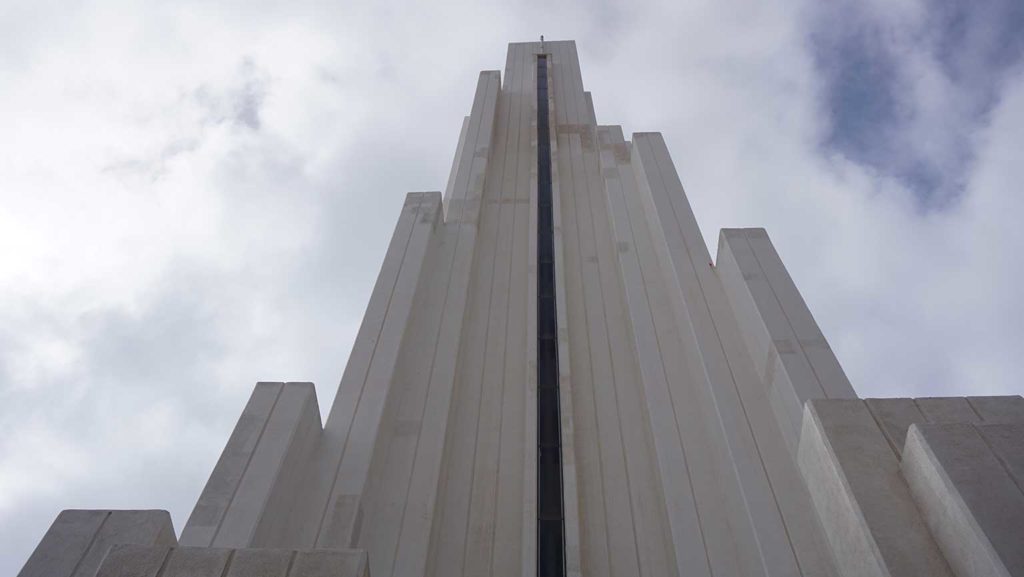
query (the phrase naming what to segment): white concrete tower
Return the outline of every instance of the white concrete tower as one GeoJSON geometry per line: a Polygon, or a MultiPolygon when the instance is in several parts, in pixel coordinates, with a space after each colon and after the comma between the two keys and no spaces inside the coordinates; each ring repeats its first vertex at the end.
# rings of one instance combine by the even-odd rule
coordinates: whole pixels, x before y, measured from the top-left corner
{"type": "Polygon", "coordinates": [[[660,133],[636,133],[627,141],[620,127],[598,125],[590,93],[584,90],[574,42],[511,43],[504,72],[481,72],[471,113],[465,118],[446,191],[408,194],[327,421],[323,426],[311,383],[258,383],[180,537],[175,537],[166,513],[155,511],[63,511],[20,574],[24,577],[210,576],[314,577],[638,576],[719,577],[1024,575],[1024,398],[858,399],[763,228],[722,230],[714,264],[660,133]]]}

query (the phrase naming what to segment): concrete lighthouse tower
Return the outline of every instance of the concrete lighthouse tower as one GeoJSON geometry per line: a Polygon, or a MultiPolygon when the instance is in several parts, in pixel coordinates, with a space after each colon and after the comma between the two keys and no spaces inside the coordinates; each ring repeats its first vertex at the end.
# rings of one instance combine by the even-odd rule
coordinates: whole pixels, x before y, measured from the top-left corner
{"type": "Polygon", "coordinates": [[[723,229],[713,261],[661,135],[599,125],[571,40],[510,44],[504,71],[482,71],[444,192],[411,192],[405,202],[327,421],[323,422],[312,383],[257,383],[188,522],[177,536],[165,511],[63,511],[26,564],[21,577],[221,577],[736,576],[936,576],[1024,575],[1024,399],[1017,397],[859,399],[763,229],[723,229]]]}

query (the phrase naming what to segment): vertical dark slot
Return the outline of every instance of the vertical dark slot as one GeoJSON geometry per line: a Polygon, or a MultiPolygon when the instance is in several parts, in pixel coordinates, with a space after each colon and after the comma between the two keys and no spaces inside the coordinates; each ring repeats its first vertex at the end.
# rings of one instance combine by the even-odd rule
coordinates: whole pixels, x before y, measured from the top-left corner
{"type": "Polygon", "coordinates": [[[558,352],[553,237],[550,131],[549,122],[547,56],[539,54],[537,62],[538,207],[537,263],[538,267],[537,380],[538,387],[537,396],[537,573],[539,577],[563,577],[565,573],[564,544],[564,515],[563,511],[558,368],[558,352]]]}

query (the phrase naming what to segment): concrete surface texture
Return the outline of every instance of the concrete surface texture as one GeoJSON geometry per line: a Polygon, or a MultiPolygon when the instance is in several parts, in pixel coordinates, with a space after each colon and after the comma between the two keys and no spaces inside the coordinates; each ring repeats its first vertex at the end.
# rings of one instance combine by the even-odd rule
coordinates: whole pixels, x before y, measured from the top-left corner
{"type": "Polygon", "coordinates": [[[340,550],[297,551],[282,549],[236,549],[197,547],[162,547],[131,545],[115,545],[110,550],[105,561],[97,573],[97,577],[369,577],[367,556],[364,551],[340,550]]]}
{"type": "Polygon", "coordinates": [[[714,264],[661,135],[598,125],[592,96],[585,92],[574,42],[511,43],[504,72],[482,71],[444,192],[418,192],[407,195],[330,414],[323,424],[311,383],[258,383],[176,544],[166,513],[63,511],[22,571],[23,576],[153,575],[386,576],[809,576],[1024,575],[1024,402],[1021,397],[859,400],[764,229],[724,229],[714,264]],[[550,128],[546,148],[538,140],[538,107],[546,107],[550,128]],[[538,493],[553,465],[561,494],[538,493]],[[544,427],[555,427],[559,449],[542,451],[544,427]],[[538,383],[540,368],[554,362],[558,383],[538,383]],[[538,316],[542,299],[555,299],[554,318],[538,316]],[[552,199],[538,210],[538,190],[547,187],[552,199]],[[538,92],[538,70],[546,74],[548,90],[538,92]],[[560,503],[556,516],[537,505],[560,503]],[[122,519],[132,514],[144,520],[130,527],[122,519]]]}

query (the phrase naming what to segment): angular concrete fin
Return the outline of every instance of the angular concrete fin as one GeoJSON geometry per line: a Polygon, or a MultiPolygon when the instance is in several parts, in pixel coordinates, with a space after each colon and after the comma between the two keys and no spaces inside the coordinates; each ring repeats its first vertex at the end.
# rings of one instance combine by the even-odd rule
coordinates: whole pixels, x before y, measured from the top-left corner
{"type": "Polygon", "coordinates": [[[918,510],[915,501],[901,476],[896,455],[863,401],[856,399],[815,399],[806,403],[798,454],[798,463],[811,495],[812,501],[830,545],[840,574],[846,577],[908,577],[926,575],[938,577],[953,575],[918,510]]]}
{"type": "Polygon", "coordinates": [[[262,518],[267,518],[262,535],[273,534],[272,523],[282,521],[291,498],[296,497],[295,484],[310,464],[311,455],[321,433],[320,415],[314,388],[311,383],[259,383],[255,389],[182,534],[182,544],[188,546],[246,547],[259,539],[258,529],[262,518]]]}
{"type": "Polygon", "coordinates": [[[436,192],[424,192],[409,196],[372,297],[325,429],[325,447],[308,500],[316,518],[315,529],[307,545],[347,547],[358,532],[364,489],[381,439],[382,424],[393,409],[392,385],[417,294],[428,271],[425,267],[435,233],[443,227],[439,224],[441,196],[436,192]],[[419,203],[413,207],[412,199],[418,199],[419,203]]]}
{"type": "MultiPolygon", "coordinates": [[[[714,553],[708,553],[695,495],[701,495],[700,485],[695,494],[684,446],[685,436],[681,430],[692,433],[693,418],[688,423],[685,415],[676,415],[684,399],[673,399],[673,388],[679,396],[679,381],[685,380],[685,375],[671,371],[677,367],[663,358],[662,345],[655,315],[670,316],[662,300],[660,310],[651,301],[643,275],[644,264],[649,271],[655,265],[649,239],[645,237],[645,223],[636,198],[636,185],[626,144],[620,126],[598,127],[598,138],[600,145],[600,164],[607,196],[610,223],[616,247],[630,327],[622,327],[633,336],[646,403],[663,494],[650,495],[650,499],[666,509],[671,542],[675,550],[676,569],[680,575],[711,575],[714,569],[722,569],[714,553]]],[[[724,526],[716,523],[719,519],[708,519],[711,527],[724,526]]],[[[702,451],[710,447],[697,447],[702,451]]]]}
{"type": "Polygon", "coordinates": [[[717,270],[745,343],[762,382],[769,392],[769,399],[783,435],[791,452],[795,455],[799,438],[804,401],[818,398],[857,398],[851,385],[763,228],[748,229],[723,229],[720,234],[717,270]]]}
{"type": "MultiPolygon", "coordinates": [[[[902,471],[924,517],[951,566],[961,576],[997,576],[1024,575],[1024,494],[977,427],[968,423],[948,423],[944,424],[915,424],[910,427],[903,453],[902,471]]],[[[1016,447],[1024,447],[1024,425],[989,425],[999,427],[1015,427],[1016,447]]]]}
{"type": "Polygon", "coordinates": [[[494,129],[496,108],[499,95],[501,74],[497,71],[482,71],[480,75],[468,124],[466,128],[466,138],[454,167],[445,200],[444,213],[444,222],[466,222],[475,223],[478,217],[485,174],[494,129]]]}
{"type": "Polygon", "coordinates": [[[112,547],[125,544],[145,546],[172,546],[176,544],[174,529],[169,515],[166,511],[154,510],[65,510],[60,513],[20,572],[17,577],[93,577],[112,547]]]}
{"type": "Polygon", "coordinates": [[[443,197],[443,214],[448,214],[450,200],[455,184],[463,156],[463,152],[470,124],[471,116],[464,117],[456,150],[453,160],[443,197]]]}
{"type": "Polygon", "coordinates": [[[260,382],[256,385],[233,430],[182,532],[180,544],[188,546],[211,546],[216,532],[222,521],[261,437],[271,413],[283,388],[283,383],[260,382]]]}
{"type": "Polygon", "coordinates": [[[756,376],[742,349],[743,343],[730,306],[662,136],[658,133],[634,133],[632,148],[632,163],[659,266],[664,277],[673,315],[683,342],[680,352],[685,358],[703,413],[707,416],[722,466],[722,481],[727,484],[727,503],[735,531],[754,543],[757,559],[748,563],[769,574],[792,574],[800,570],[756,439],[740,391],[744,388],[755,386],[756,376]]]}
{"type": "MultiPolygon", "coordinates": [[[[593,99],[592,95],[590,91],[585,91],[584,95],[587,108],[588,117],[590,124],[597,126],[596,113],[594,107],[593,99]]],[[[621,127],[620,132],[621,134],[621,127]]]]}

